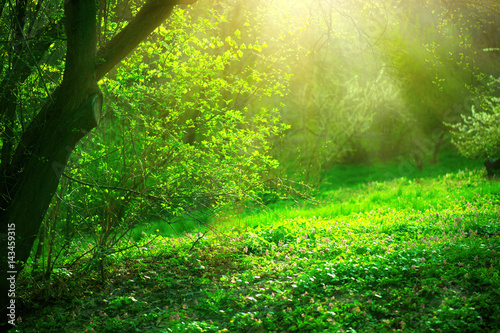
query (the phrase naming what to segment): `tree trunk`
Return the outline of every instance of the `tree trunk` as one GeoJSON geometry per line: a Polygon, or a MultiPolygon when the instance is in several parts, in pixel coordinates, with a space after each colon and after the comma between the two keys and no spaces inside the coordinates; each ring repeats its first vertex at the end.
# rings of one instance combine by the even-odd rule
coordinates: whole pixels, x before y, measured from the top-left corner
{"type": "Polygon", "coordinates": [[[2,261],[0,283],[0,300],[2,307],[2,322],[6,320],[12,325],[17,317],[16,310],[19,306],[15,301],[15,282],[27,259],[53,195],[57,188],[61,174],[76,143],[97,124],[101,112],[102,98],[94,73],[96,48],[96,9],[94,0],[74,0],[65,2],[67,45],[66,64],[63,81],[48,103],[39,113],[22,136],[11,162],[5,188],[9,193],[3,193],[5,201],[1,213],[0,233],[7,236],[9,249],[3,237],[1,244],[0,253],[2,261]]]}
{"type": "Polygon", "coordinates": [[[97,83],[106,73],[118,63],[171,14],[173,7],[177,4],[192,4],[197,0],[149,0],[129,24],[96,54],[97,42],[97,9],[95,0],[66,0],[64,5],[67,42],[66,64],[62,82],[22,135],[19,144],[6,165],[2,154],[0,198],[0,277],[0,331],[9,329],[18,317],[16,311],[19,307],[15,299],[15,282],[19,273],[30,255],[31,249],[51,200],[58,186],[59,181],[72,151],[81,138],[98,125],[102,111],[103,97],[97,83]]]}
{"type": "Polygon", "coordinates": [[[444,140],[445,132],[443,131],[438,138],[435,144],[433,152],[433,156],[431,162],[432,164],[436,164],[438,161],[439,152],[444,140]]]}

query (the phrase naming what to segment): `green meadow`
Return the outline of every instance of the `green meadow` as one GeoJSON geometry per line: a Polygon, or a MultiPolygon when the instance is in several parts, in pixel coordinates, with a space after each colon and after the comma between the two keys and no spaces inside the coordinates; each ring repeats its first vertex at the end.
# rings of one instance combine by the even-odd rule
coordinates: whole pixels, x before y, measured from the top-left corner
{"type": "Polygon", "coordinates": [[[50,281],[41,283],[23,276],[20,280],[22,309],[21,318],[12,332],[500,332],[500,188],[497,179],[487,179],[480,163],[445,155],[439,164],[425,166],[424,171],[402,169],[401,164],[370,166],[340,166],[332,170],[312,198],[279,200],[262,207],[247,208],[239,213],[215,220],[199,232],[192,228],[189,233],[158,231],[144,232],[137,243],[120,244],[126,251],[108,254],[97,267],[84,268],[94,262],[78,262],[79,266],[57,269],[50,281]]]}

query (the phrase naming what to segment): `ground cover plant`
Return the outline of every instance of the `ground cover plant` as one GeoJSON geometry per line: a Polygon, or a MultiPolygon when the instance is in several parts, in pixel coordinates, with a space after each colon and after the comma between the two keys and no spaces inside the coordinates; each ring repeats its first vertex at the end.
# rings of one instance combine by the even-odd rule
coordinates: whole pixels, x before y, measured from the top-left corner
{"type": "MultiPolygon", "coordinates": [[[[58,269],[50,282],[40,283],[25,276],[19,281],[23,311],[13,332],[352,332],[493,332],[500,330],[500,187],[496,179],[487,179],[479,167],[446,173],[442,166],[429,167],[426,177],[395,177],[337,187],[323,188],[314,200],[275,203],[270,211],[247,211],[245,215],[230,219],[201,238],[197,233],[168,238],[157,233],[147,234],[127,251],[112,255],[103,275],[76,267],[58,269]]],[[[390,169],[372,168],[373,174],[388,175],[390,169]]],[[[330,175],[342,177],[342,167],[330,175]]]]}

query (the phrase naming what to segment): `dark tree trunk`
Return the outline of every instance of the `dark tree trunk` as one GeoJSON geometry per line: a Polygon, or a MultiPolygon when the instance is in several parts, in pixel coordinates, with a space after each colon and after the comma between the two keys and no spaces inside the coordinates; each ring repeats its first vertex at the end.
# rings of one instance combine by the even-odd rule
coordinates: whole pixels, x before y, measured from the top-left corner
{"type": "Polygon", "coordinates": [[[74,0],[65,2],[67,45],[66,66],[62,83],[50,100],[39,113],[22,136],[8,168],[3,196],[0,232],[8,235],[10,249],[6,246],[4,237],[1,244],[2,274],[0,284],[1,288],[2,322],[16,319],[15,309],[20,307],[11,301],[15,301],[15,281],[18,273],[28,258],[42,221],[58,185],[61,174],[73,149],[78,141],[96,125],[100,115],[102,102],[102,95],[98,87],[95,72],[96,36],[96,15],[95,0],[74,0]]]}
{"type": "Polygon", "coordinates": [[[445,133],[446,132],[442,132],[440,136],[438,138],[435,144],[433,152],[433,156],[431,162],[432,164],[436,164],[438,161],[439,152],[442,145],[444,141],[445,133]]]}
{"type": "MultiPolygon", "coordinates": [[[[22,135],[14,150],[13,143],[2,147],[9,152],[5,156],[3,150],[0,168],[0,272],[0,331],[7,330],[17,317],[16,311],[19,307],[15,299],[15,282],[29,256],[40,227],[70,155],[78,141],[96,126],[100,120],[103,97],[97,83],[106,73],[118,63],[170,15],[175,4],[194,4],[195,0],[176,1],[172,0],[149,0],[133,20],[96,55],[97,39],[97,9],[95,0],[66,0],[64,5],[67,42],[66,64],[62,82],[22,135]]],[[[2,108],[13,111],[5,115],[11,116],[15,107],[14,94],[2,94],[2,108]]],[[[24,74],[22,82],[30,73],[27,69],[24,74]]],[[[41,46],[39,57],[46,51],[41,46]]],[[[1,119],[4,123],[8,120],[3,114],[1,119]]],[[[39,60],[36,53],[33,57],[34,62],[39,60]]],[[[48,47],[51,43],[40,45],[48,47]]]]}
{"type": "Polygon", "coordinates": [[[491,158],[489,158],[484,162],[485,168],[486,168],[488,177],[492,177],[496,174],[499,174],[500,172],[500,158],[495,159],[491,158]]]}

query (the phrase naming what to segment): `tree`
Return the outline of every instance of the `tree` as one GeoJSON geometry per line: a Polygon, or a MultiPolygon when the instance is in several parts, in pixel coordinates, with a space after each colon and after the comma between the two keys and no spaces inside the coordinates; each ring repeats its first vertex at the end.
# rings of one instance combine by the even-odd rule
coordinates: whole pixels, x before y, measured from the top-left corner
{"type": "Polygon", "coordinates": [[[4,43],[3,48],[8,54],[10,62],[4,69],[2,94],[0,98],[2,137],[0,179],[0,196],[1,272],[0,305],[2,309],[2,322],[11,311],[7,309],[15,299],[15,279],[29,255],[41,223],[72,151],[78,141],[99,124],[102,116],[103,95],[97,83],[131,51],[170,15],[175,5],[195,3],[195,0],[148,0],[126,26],[108,42],[98,49],[98,7],[95,0],[69,0],[64,2],[63,15],[57,10],[58,6],[52,3],[44,4],[57,14],[50,20],[42,18],[43,2],[33,3],[23,0],[14,2],[2,0],[0,4],[0,13],[5,17],[9,12],[10,30],[9,44],[4,43]],[[66,41],[66,53],[64,70],[61,82],[48,97],[47,101],[40,110],[27,119],[18,113],[20,100],[17,95],[19,88],[35,69],[41,76],[40,60],[46,55],[55,37],[60,37],[59,28],[64,21],[66,41]],[[26,119],[30,125],[24,126],[26,119]]]}
{"type": "Polygon", "coordinates": [[[462,115],[462,122],[451,124],[446,124],[454,130],[452,133],[452,142],[456,147],[459,153],[464,156],[471,159],[486,158],[485,164],[489,177],[498,169],[498,161],[495,160],[500,152],[500,97],[498,97],[498,92],[500,85],[500,79],[496,78],[491,78],[491,82],[487,85],[489,88],[491,96],[484,98],[479,105],[479,110],[478,112],[473,104],[470,115],[462,115]]]}
{"type": "MultiPolygon", "coordinates": [[[[279,124],[278,109],[266,106],[273,95],[280,95],[286,84],[285,73],[274,67],[270,69],[256,61],[248,61],[249,56],[266,54],[266,61],[274,56],[266,50],[270,47],[261,40],[259,34],[243,39],[242,35],[256,28],[250,24],[234,30],[222,29],[231,6],[214,11],[200,11],[198,7],[188,10],[176,8],[168,21],[168,28],[161,26],[101,82],[106,98],[106,114],[99,127],[78,144],[66,167],[64,177],[69,183],[61,182],[57,197],[51,204],[38,241],[32,251],[34,263],[30,268],[40,267],[46,279],[51,275],[55,257],[60,259],[57,264],[67,266],[66,256],[51,256],[52,252],[72,253],[75,247],[71,246],[77,240],[88,244],[87,256],[79,256],[85,260],[91,255],[103,279],[106,272],[100,262],[107,257],[111,246],[116,252],[125,239],[140,237],[137,229],[150,227],[150,230],[182,229],[197,225],[203,229],[229,203],[245,202],[263,193],[276,166],[275,161],[269,158],[269,138],[278,136],[282,128],[279,124]],[[258,102],[266,107],[253,106],[258,102]]],[[[28,269],[24,274],[41,277],[41,271],[28,269]]]]}
{"type": "MultiPolygon", "coordinates": [[[[302,5],[312,7],[300,46],[307,51],[302,55],[300,65],[295,68],[294,76],[291,80],[291,93],[286,104],[287,109],[282,118],[292,126],[283,142],[287,147],[283,159],[288,162],[289,169],[308,184],[316,187],[320,185],[331,168],[340,163],[352,163],[369,162],[369,153],[379,149],[376,144],[384,138],[374,127],[384,118],[399,119],[404,112],[400,111],[401,100],[398,88],[386,71],[373,56],[373,48],[367,34],[358,23],[375,14],[354,16],[351,9],[356,8],[356,13],[362,14],[355,1],[340,2],[311,1],[312,4],[302,5]]],[[[373,14],[379,8],[370,3],[364,10],[373,14]]],[[[372,33],[378,36],[373,40],[379,40],[384,31],[372,33]]]]}

